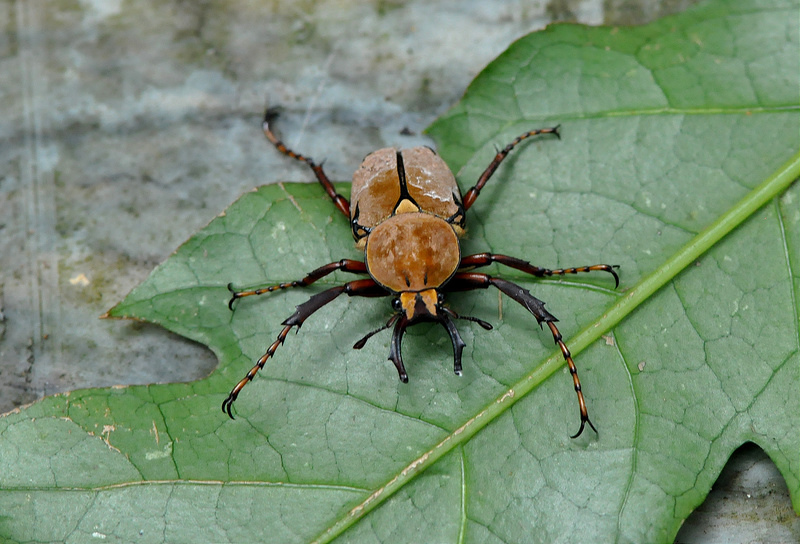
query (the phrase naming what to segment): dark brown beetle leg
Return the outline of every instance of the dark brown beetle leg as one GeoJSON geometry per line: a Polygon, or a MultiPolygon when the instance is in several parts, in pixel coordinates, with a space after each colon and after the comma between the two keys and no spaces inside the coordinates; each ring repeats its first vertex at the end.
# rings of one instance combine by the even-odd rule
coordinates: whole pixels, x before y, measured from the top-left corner
{"type": "Polygon", "coordinates": [[[440,321],[449,334],[452,343],[454,354],[454,373],[458,376],[462,376],[462,355],[463,349],[466,345],[460,335],[455,325],[449,317],[447,312],[441,314],[440,321]]]}
{"type": "Polygon", "coordinates": [[[222,404],[222,410],[233,419],[232,406],[241,391],[255,376],[258,371],[262,369],[269,358],[273,356],[279,346],[283,344],[290,330],[294,327],[300,328],[308,317],[343,293],[352,296],[377,297],[390,294],[371,279],[364,279],[350,282],[313,295],[308,301],[297,306],[296,311],[282,323],[284,327],[278,335],[276,339],[263,355],[259,358],[255,366],[248,371],[246,375],[231,391],[222,404]]]}
{"type": "Polygon", "coordinates": [[[349,219],[350,217],[350,204],[348,200],[340,194],[337,193],[333,185],[323,170],[322,165],[318,165],[310,158],[295,152],[287,147],[275,134],[270,128],[270,123],[275,120],[278,114],[276,109],[272,108],[266,110],[262,126],[263,132],[268,140],[282,153],[294,159],[307,164],[312,170],[316,176],[319,182],[339,210],[349,219]]]}
{"type": "Polygon", "coordinates": [[[458,314],[451,309],[441,305],[440,310],[447,314],[451,317],[455,319],[460,319],[470,321],[476,323],[486,330],[492,330],[493,326],[489,323],[483,320],[476,317],[470,316],[463,316],[458,314]]]}
{"type": "Polygon", "coordinates": [[[391,327],[400,318],[401,314],[394,314],[387,322],[385,325],[376,329],[371,331],[354,344],[353,349],[359,350],[363,348],[366,344],[369,339],[376,334],[381,332],[391,327]]]}
{"type": "Polygon", "coordinates": [[[402,340],[409,322],[405,315],[399,314],[400,316],[395,325],[390,346],[390,356],[387,358],[393,362],[398,372],[401,382],[408,383],[408,376],[403,363],[401,349],[402,340]]]}
{"type": "Polygon", "coordinates": [[[598,264],[589,266],[575,267],[560,269],[549,269],[537,267],[529,262],[510,256],[488,253],[477,254],[463,257],[460,263],[459,269],[466,269],[487,266],[493,263],[499,263],[532,275],[536,277],[544,277],[548,276],[583,273],[587,273],[593,271],[604,271],[609,273],[615,278],[615,287],[619,287],[619,277],[614,269],[620,267],[616,265],[598,264]]]}
{"type": "Polygon", "coordinates": [[[519,136],[504,148],[498,151],[492,161],[480,177],[477,183],[465,193],[463,200],[463,206],[465,210],[469,209],[478,196],[481,190],[494,173],[500,164],[515,146],[524,140],[530,137],[542,134],[554,134],[560,138],[559,129],[560,125],[555,127],[529,131],[519,136]]]}
{"type": "Polygon", "coordinates": [[[240,298],[272,292],[278,290],[297,287],[306,287],[312,284],[318,280],[336,271],[341,271],[353,273],[361,273],[366,274],[367,270],[366,266],[363,262],[346,259],[324,265],[311,272],[302,279],[278,284],[262,288],[251,290],[236,291],[230,283],[227,286],[232,295],[228,305],[231,310],[235,301],[240,298]]]}
{"type": "Polygon", "coordinates": [[[511,282],[485,274],[468,272],[456,273],[445,287],[446,291],[463,291],[494,286],[527,309],[534,316],[541,327],[543,322],[548,324],[555,342],[559,347],[572,375],[574,388],[578,397],[581,421],[579,431],[571,438],[576,438],[581,435],[587,423],[596,433],[597,431],[589,418],[586,405],[576,367],[569,350],[563,341],[562,337],[555,324],[557,319],[544,308],[545,303],[535,297],[527,290],[511,282]]]}

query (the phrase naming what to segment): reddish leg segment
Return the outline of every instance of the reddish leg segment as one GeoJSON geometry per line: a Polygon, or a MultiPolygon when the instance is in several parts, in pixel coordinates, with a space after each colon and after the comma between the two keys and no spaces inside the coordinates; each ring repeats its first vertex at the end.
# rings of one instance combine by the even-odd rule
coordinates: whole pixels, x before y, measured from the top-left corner
{"type": "Polygon", "coordinates": [[[468,210],[477,198],[481,190],[494,173],[501,163],[514,147],[522,141],[530,137],[542,134],[554,134],[560,138],[559,130],[559,126],[554,127],[529,131],[519,136],[504,148],[496,153],[495,157],[480,177],[477,183],[465,193],[463,200],[463,206],[464,210],[468,210]]]}
{"type": "Polygon", "coordinates": [[[581,435],[587,423],[593,430],[597,431],[589,418],[587,409],[576,367],[569,350],[563,341],[562,337],[555,324],[557,319],[544,308],[545,303],[535,297],[527,290],[511,282],[485,274],[469,272],[456,273],[445,287],[446,291],[463,291],[494,286],[527,309],[536,319],[540,326],[544,321],[550,329],[555,342],[559,347],[572,375],[574,388],[578,398],[581,421],[579,431],[571,438],[576,438],[581,435]]]}
{"type": "Polygon", "coordinates": [[[459,265],[459,269],[465,269],[481,267],[494,263],[499,263],[521,271],[536,277],[547,277],[555,275],[586,273],[593,271],[604,271],[612,274],[615,280],[615,287],[619,286],[619,278],[615,270],[619,265],[596,264],[596,265],[576,267],[560,269],[552,269],[541,268],[533,265],[529,262],[524,260],[509,256],[489,253],[482,253],[463,257],[459,265]]]}
{"type": "Polygon", "coordinates": [[[310,158],[295,152],[286,146],[275,134],[270,128],[270,124],[277,116],[277,111],[273,109],[268,109],[265,114],[264,120],[262,126],[263,131],[267,139],[282,153],[294,159],[307,164],[313,171],[319,182],[338,208],[349,220],[350,216],[350,204],[348,200],[340,194],[337,193],[333,185],[323,170],[322,165],[318,165],[310,158]]]}
{"type": "Polygon", "coordinates": [[[273,356],[279,346],[283,344],[290,330],[294,327],[300,328],[308,317],[343,293],[353,296],[376,297],[390,295],[372,279],[364,279],[350,282],[313,295],[308,301],[297,306],[296,311],[282,323],[284,327],[278,335],[276,339],[248,372],[244,378],[233,388],[222,404],[222,410],[232,418],[232,406],[241,391],[255,376],[257,372],[263,368],[269,358],[273,356]]]}

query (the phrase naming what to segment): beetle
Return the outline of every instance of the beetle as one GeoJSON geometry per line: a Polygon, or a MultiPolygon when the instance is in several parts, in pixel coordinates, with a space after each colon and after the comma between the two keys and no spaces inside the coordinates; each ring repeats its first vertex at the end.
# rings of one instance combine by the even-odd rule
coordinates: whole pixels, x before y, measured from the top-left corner
{"type": "Polygon", "coordinates": [[[528,310],[542,327],[545,322],[569,367],[578,399],[581,421],[579,430],[572,438],[580,436],[587,424],[597,432],[589,417],[575,363],[555,323],[557,319],[544,308],[545,304],[525,289],[507,280],[472,270],[498,263],[536,277],[603,271],[612,275],[618,288],[619,279],[614,266],[603,264],[557,269],[542,268],[515,257],[490,253],[461,256],[460,240],[465,228],[465,215],[505,157],[522,141],[535,136],[552,134],[560,139],[559,126],[528,131],[498,151],[475,185],[462,196],[454,175],[445,163],[430,147],[418,147],[402,150],[386,148],[369,153],[353,176],[350,201],[338,193],[319,163],[288,148],[273,132],[271,125],[277,114],[268,108],[261,127],[267,139],[280,153],[308,165],[338,210],[349,219],[356,247],[364,251],[364,261],[345,259],[320,266],[302,279],[252,290],[236,290],[229,283],[231,311],[238,299],[290,288],[305,287],[336,271],[369,276],[319,292],[296,307],[296,311],[282,323],[283,327],[276,339],[232,390],[222,404],[222,410],[233,418],[232,407],[240,392],[275,353],[293,327],[300,328],[307,318],[340,295],[367,297],[392,297],[393,314],[384,326],[370,332],[353,346],[361,349],[372,335],[393,327],[389,356],[403,384],[409,382],[401,352],[401,341],[408,326],[425,321],[437,322],[443,325],[452,342],[455,374],[461,375],[464,343],[453,321],[457,319],[469,320],[490,331],[491,324],[476,317],[461,316],[444,304],[445,293],[495,287],[528,310]]]}

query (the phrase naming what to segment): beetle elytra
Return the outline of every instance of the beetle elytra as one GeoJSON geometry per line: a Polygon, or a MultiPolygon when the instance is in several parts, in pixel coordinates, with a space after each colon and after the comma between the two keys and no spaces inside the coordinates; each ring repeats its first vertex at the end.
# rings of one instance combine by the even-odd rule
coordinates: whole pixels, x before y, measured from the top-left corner
{"type": "Polygon", "coordinates": [[[541,326],[546,323],[569,368],[579,403],[581,424],[574,438],[580,435],[587,424],[597,432],[589,417],[574,361],[555,323],[557,319],[544,308],[544,303],[525,289],[509,281],[472,270],[498,263],[536,277],[603,271],[612,274],[618,287],[619,279],[614,266],[603,264],[557,269],[541,268],[521,259],[501,254],[485,253],[462,256],[459,240],[465,228],[465,214],[500,164],[516,145],[532,136],[552,134],[560,138],[558,126],[526,132],[498,151],[475,185],[462,195],[454,176],[442,159],[428,147],[417,147],[400,151],[393,148],[381,149],[368,155],[354,174],[350,201],[338,194],[320,164],[287,148],[270,128],[275,113],[268,109],[263,122],[264,135],[281,153],[308,165],[338,210],[348,218],[357,247],[364,251],[364,261],[345,259],[321,266],[302,279],[258,289],[237,291],[229,284],[232,295],[229,306],[241,298],[294,287],[306,287],[337,270],[367,276],[323,291],[312,296],[284,321],[278,337],[223,402],[222,409],[232,418],[232,406],[241,391],[274,354],[293,327],[300,328],[307,318],[340,295],[367,297],[392,297],[393,314],[384,326],[368,333],[353,346],[361,349],[371,336],[393,327],[389,356],[402,382],[409,381],[401,353],[401,342],[407,327],[424,320],[441,323],[451,339],[454,355],[454,372],[461,376],[464,343],[454,323],[458,319],[469,320],[488,330],[493,327],[477,317],[461,316],[444,304],[445,293],[495,287],[528,310],[541,326]]]}

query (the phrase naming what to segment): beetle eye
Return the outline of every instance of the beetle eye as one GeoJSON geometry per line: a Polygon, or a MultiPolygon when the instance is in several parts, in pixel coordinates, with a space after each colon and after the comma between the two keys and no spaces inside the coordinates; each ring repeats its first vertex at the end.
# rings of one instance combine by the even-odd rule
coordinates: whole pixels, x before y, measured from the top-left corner
{"type": "Polygon", "coordinates": [[[394,298],[391,303],[392,304],[392,308],[396,311],[400,311],[402,309],[402,305],[400,299],[398,298],[394,298]]]}
{"type": "Polygon", "coordinates": [[[438,293],[437,300],[438,304],[441,305],[444,301],[444,297],[443,293],[438,293]]]}

